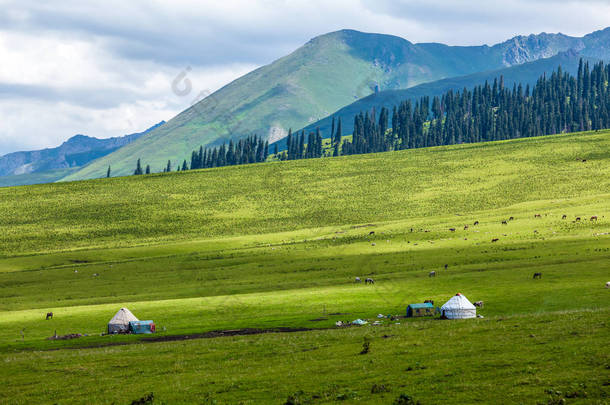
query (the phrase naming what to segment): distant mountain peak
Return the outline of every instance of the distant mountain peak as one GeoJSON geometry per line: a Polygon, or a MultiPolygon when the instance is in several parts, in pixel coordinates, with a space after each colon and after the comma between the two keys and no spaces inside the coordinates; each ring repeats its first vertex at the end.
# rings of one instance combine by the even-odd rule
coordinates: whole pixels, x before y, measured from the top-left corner
{"type": "Polygon", "coordinates": [[[104,156],[132,142],[165,123],[165,121],[161,121],[143,132],[117,137],[102,139],[80,134],[74,135],[57,147],[31,151],[14,152],[0,157],[0,176],[45,172],[50,170],[61,169],[77,166],[82,166],[99,157],[104,156]]]}

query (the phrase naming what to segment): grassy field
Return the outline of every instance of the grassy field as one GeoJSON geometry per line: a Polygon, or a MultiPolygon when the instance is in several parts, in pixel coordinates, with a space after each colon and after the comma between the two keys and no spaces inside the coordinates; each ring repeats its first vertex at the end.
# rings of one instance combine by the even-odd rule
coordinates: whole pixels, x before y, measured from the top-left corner
{"type": "Polygon", "coordinates": [[[158,403],[283,403],[292,395],[297,403],[391,403],[403,392],[424,403],[545,403],[608,403],[608,333],[610,262],[610,132],[602,132],[339,158],[274,163],[182,173],[0,189],[0,253],[0,378],[0,403],[128,403],[152,391],[158,403]],[[463,321],[413,320],[383,321],[381,326],[334,328],[336,320],[375,319],[378,313],[404,315],[406,304],[431,299],[440,305],[459,291],[472,301],[483,300],[482,319],[463,321]],[[161,339],[190,334],[191,339],[150,343],[140,336],[100,336],[110,318],[124,305],[141,319],[155,319],[161,339]],[[245,328],[271,329],[280,327],[318,330],[215,338],[193,339],[198,333],[245,328]],[[81,333],[89,336],[63,342],[44,339],[54,334],[81,333]],[[355,284],[356,277],[374,277],[376,285],[355,284]],[[359,355],[365,339],[370,341],[371,353],[359,355]],[[43,320],[47,311],[54,311],[54,320],[43,320]],[[533,272],[543,272],[542,280],[532,280],[533,272]]]}

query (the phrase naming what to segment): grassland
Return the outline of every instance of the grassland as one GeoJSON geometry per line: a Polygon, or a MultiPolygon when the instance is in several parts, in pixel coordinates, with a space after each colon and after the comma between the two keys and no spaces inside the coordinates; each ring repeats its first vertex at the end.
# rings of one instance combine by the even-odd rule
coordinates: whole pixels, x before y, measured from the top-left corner
{"type": "Polygon", "coordinates": [[[160,403],[283,403],[291,394],[304,403],[390,403],[403,392],[425,403],[543,403],[564,398],[569,403],[606,403],[608,399],[608,291],[605,287],[610,259],[610,132],[602,132],[339,158],[274,163],[182,173],[0,189],[1,220],[0,305],[1,403],[127,403],[152,391],[160,403]],[[484,302],[483,319],[464,321],[411,320],[383,321],[383,325],[335,329],[336,320],[375,319],[377,314],[403,314],[408,303],[431,299],[441,304],[457,292],[484,302]],[[109,318],[123,305],[142,319],[155,319],[160,336],[193,335],[216,330],[287,327],[320,329],[313,331],[146,343],[136,336],[100,336],[109,318]],[[90,335],[70,341],[45,340],[56,332],[90,335]],[[375,278],[373,287],[353,283],[355,276],[375,278]],[[371,341],[371,352],[360,356],[364,338],[371,341]],[[54,311],[54,320],[44,321],[46,311],[54,311]],[[543,272],[542,280],[532,280],[533,272],[543,272]],[[386,388],[372,394],[373,384],[386,388]]]}

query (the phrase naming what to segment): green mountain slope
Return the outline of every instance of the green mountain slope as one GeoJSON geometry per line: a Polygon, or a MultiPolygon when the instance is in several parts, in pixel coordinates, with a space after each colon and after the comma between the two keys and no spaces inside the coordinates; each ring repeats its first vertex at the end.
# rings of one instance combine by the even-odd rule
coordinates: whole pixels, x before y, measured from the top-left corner
{"type": "MultiPolygon", "coordinates": [[[[503,76],[505,86],[510,87],[518,83],[533,85],[544,74],[550,74],[560,66],[563,70],[572,74],[576,74],[581,56],[576,51],[568,51],[549,58],[542,59],[507,68],[440,80],[415,86],[407,89],[387,90],[372,94],[342,108],[325,118],[309,125],[302,129],[307,133],[314,131],[319,128],[322,133],[323,137],[329,138],[333,119],[342,121],[342,131],[344,135],[349,134],[353,131],[353,117],[362,111],[380,111],[383,106],[391,111],[393,107],[408,99],[415,101],[424,96],[439,96],[451,90],[460,91],[465,88],[470,89],[487,81],[491,83],[495,79],[503,76]]],[[[278,147],[281,151],[286,148],[286,139],[277,142],[278,147]]],[[[595,58],[585,58],[591,64],[595,63],[595,58]]]]}
{"type": "Polygon", "coordinates": [[[597,54],[609,51],[601,45],[608,43],[609,30],[598,32],[582,38],[574,38],[559,34],[543,34],[525,37],[517,37],[492,47],[484,46],[459,47],[428,43],[416,44],[395,36],[363,33],[350,30],[343,30],[315,38],[291,54],[241,77],[183,112],[161,127],[130,145],[97,161],[65,180],[101,177],[109,165],[118,176],[133,173],[136,159],[141,158],[144,164],[150,164],[154,171],[160,171],[169,158],[175,162],[190,157],[191,151],[201,145],[213,145],[255,133],[273,140],[281,139],[289,128],[299,128],[326,116],[344,106],[379,89],[401,89],[436,80],[502,68],[550,56],[569,49],[577,49],[584,55],[591,51],[587,44],[594,43],[597,54]]]}

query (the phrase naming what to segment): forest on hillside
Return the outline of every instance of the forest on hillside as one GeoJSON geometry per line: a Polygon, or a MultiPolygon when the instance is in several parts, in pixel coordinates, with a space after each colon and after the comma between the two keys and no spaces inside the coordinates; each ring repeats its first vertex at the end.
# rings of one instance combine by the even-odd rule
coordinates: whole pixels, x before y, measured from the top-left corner
{"type": "MultiPolygon", "coordinates": [[[[354,117],[354,129],[351,139],[343,134],[341,120],[333,121],[331,133],[326,137],[319,130],[308,134],[289,131],[286,150],[278,151],[277,145],[272,145],[273,151],[272,158],[278,160],[289,160],[369,153],[476,142],[492,141],[610,128],[610,65],[600,62],[591,67],[581,59],[576,77],[565,72],[559,67],[550,76],[542,75],[534,86],[516,84],[511,88],[505,88],[502,77],[496,78],[492,84],[486,82],[470,90],[449,91],[439,97],[423,97],[418,101],[405,100],[390,111],[386,108],[376,111],[361,112],[354,117]],[[324,147],[323,138],[331,138],[329,148],[324,147]]],[[[260,137],[254,135],[247,138],[212,148],[202,148],[191,153],[190,163],[185,159],[177,170],[184,170],[263,162],[269,159],[269,144],[260,137]]],[[[143,174],[139,160],[134,174],[143,174]]],[[[170,161],[164,171],[171,171],[170,161]]]]}

